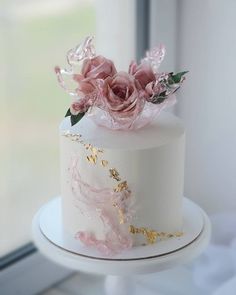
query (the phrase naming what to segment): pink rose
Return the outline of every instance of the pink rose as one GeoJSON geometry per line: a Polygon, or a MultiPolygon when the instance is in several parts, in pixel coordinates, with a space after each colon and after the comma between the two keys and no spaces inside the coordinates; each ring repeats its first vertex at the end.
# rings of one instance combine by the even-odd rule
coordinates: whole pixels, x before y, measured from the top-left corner
{"type": "Polygon", "coordinates": [[[145,90],[146,85],[151,82],[155,81],[156,79],[155,75],[152,69],[150,64],[146,62],[143,62],[139,65],[138,65],[133,61],[131,63],[129,67],[129,74],[133,75],[134,77],[139,83],[142,89],[145,90]]]}
{"type": "Polygon", "coordinates": [[[97,56],[91,59],[86,59],[83,64],[81,72],[82,74],[85,78],[98,79],[105,79],[109,76],[113,77],[116,73],[117,72],[114,65],[112,61],[102,56],[97,56]]]}
{"type": "Polygon", "coordinates": [[[105,80],[103,90],[103,99],[101,107],[110,113],[113,118],[125,118],[129,117],[134,119],[142,110],[144,105],[143,99],[141,99],[137,87],[134,77],[125,72],[119,72],[113,77],[109,77],[105,80]]]}
{"type": "Polygon", "coordinates": [[[77,90],[79,94],[86,95],[92,92],[96,89],[96,79],[100,79],[104,80],[108,77],[111,77],[115,75],[117,71],[116,70],[114,65],[112,61],[102,56],[96,56],[96,57],[89,59],[84,60],[82,67],[81,74],[76,74],[74,75],[74,79],[77,83],[78,81],[78,86],[77,90]]]}

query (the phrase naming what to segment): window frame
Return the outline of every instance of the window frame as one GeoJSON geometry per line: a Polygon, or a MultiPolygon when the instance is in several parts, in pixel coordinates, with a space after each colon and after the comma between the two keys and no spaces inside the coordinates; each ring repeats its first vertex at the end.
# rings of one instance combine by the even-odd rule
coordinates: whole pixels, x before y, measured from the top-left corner
{"type": "Polygon", "coordinates": [[[5,268],[9,267],[14,264],[28,256],[34,254],[37,250],[33,243],[28,243],[24,245],[11,252],[10,253],[5,255],[1,258],[0,259],[0,270],[2,270],[5,268]]]}
{"type": "MultiPolygon", "coordinates": [[[[18,257],[16,261],[7,266],[1,271],[0,276],[0,287],[1,294],[8,295],[17,294],[21,294],[28,295],[37,294],[45,290],[51,286],[72,275],[74,271],[68,269],[58,265],[52,262],[39,253],[39,251],[33,246],[32,248],[30,244],[25,246],[28,250],[23,254],[23,257],[18,257]],[[32,251],[33,248],[33,252],[29,253],[30,249],[32,251]]],[[[18,249],[15,253],[16,256],[23,249],[18,249]]]]}

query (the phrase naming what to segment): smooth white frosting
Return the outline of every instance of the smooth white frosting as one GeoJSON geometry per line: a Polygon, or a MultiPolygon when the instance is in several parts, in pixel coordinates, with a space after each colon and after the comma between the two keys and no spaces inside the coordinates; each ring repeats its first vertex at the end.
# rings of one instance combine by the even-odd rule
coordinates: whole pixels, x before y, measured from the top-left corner
{"type": "MultiPolygon", "coordinates": [[[[158,231],[173,232],[181,230],[182,220],[182,203],[184,172],[184,158],[185,136],[184,128],[180,120],[169,113],[162,112],[158,118],[150,125],[138,130],[130,131],[114,131],[95,125],[89,117],[85,117],[77,124],[71,127],[69,118],[65,118],[60,125],[60,135],[69,130],[72,134],[81,134],[84,141],[104,150],[103,158],[108,160],[110,167],[116,168],[119,172],[123,180],[127,181],[132,192],[132,196],[135,200],[136,213],[131,223],[138,227],[147,227],[158,231]]],[[[73,156],[78,154],[81,159],[78,166],[81,176],[91,185],[98,188],[109,187],[114,187],[114,180],[107,175],[107,170],[100,165],[93,165],[85,160],[88,153],[82,144],[72,141],[64,136],[60,136],[61,154],[61,179],[62,209],[63,221],[66,231],[74,235],[77,231],[92,231],[98,238],[102,238],[104,234],[103,224],[97,214],[84,213],[85,208],[84,204],[75,204],[74,196],[71,189],[71,175],[69,169],[73,156]]]]}

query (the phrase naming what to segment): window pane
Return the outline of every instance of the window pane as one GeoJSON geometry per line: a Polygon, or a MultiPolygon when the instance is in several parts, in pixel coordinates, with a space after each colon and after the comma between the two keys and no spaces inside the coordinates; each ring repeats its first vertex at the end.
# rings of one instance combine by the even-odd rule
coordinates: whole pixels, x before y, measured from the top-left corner
{"type": "Polygon", "coordinates": [[[60,192],[59,171],[59,145],[58,126],[70,103],[71,99],[58,85],[53,69],[55,65],[66,66],[65,56],[68,49],[73,47],[87,35],[95,35],[96,52],[112,59],[115,63],[118,70],[127,70],[130,60],[135,59],[135,0],[69,0],[20,0],[12,0],[2,2],[0,18],[0,61],[1,65],[0,78],[3,83],[0,88],[0,122],[1,141],[0,150],[0,202],[0,257],[6,254],[30,241],[30,229],[33,216],[40,206],[60,192]]]}
{"type": "Polygon", "coordinates": [[[5,254],[29,241],[30,235],[31,220],[36,210],[48,199],[58,194],[60,190],[59,177],[59,139],[57,131],[60,121],[63,117],[71,98],[59,87],[53,70],[55,65],[66,65],[65,56],[68,49],[74,46],[87,35],[95,35],[95,6],[94,1],[69,1],[65,0],[35,1],[25,0],[23,1],[8,1],[1,7],[0,28],[2,37],[0,51],[1,66],[0,77],[3,82],[0,92],[1,139],[0,152],[1,169],[0,174],[0,183],[1,187],[0,196],[1,205],[0,210],[0,256],[5,254]]]}

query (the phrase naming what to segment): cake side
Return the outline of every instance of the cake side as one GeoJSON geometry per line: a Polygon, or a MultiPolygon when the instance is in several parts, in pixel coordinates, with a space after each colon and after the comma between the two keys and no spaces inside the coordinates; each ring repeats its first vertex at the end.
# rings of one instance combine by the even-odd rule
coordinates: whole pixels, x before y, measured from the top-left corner
{"type": "MultiPolygon", "coordinates": [[[[100,190],[109,189],[114,190],[119,183],[126,181],[131,192],[132,209],[135,213],[129,222],[121,222],[121,217],[113,201],[103,204],[102,210],[116,217],[115,226],[123,232],[128,232],[131,224],[136,228],[145,227],[156,231],[173,233],[181,230],[182,220],[182,200],[184,169],[184,150],[185,138],[184,129],[181,121],[174,116],[163,112],[156,121],[142,129],[130,131],[114,131],[95,125],[89,118],[85,118],[78,124],[71,127],[68,119],[64,119],[60,127],[61,163],[61,182],[63,223],[66,231],[73,235],[80,231],[92,232],[99,241],[105,239],[107,230],[106,223],[101,216],[101,208],[94,203],[94,210],[88,210],[88,203],[90,198],[81,199],[81,190],[73,185],[72,170],[79,172],[79,179],[99,194],[100,190]],[[92,155],[90,148],[86,149],[86,144],[102,150],[98,153],[95,164],[92,158],[87,158],[92,155]],[[109,169],[116,169],[119,173],[119,182],[111,176],[109,169]],[[78,135],[78,139],[66,136],[66,132],[78,135]]],[[[139,241],[134,234],[135,240],[139,241]]]]}

